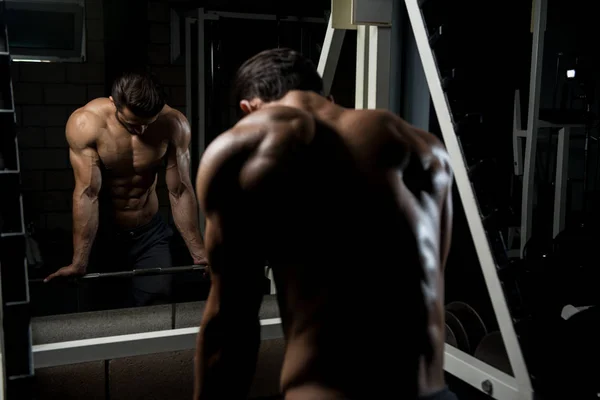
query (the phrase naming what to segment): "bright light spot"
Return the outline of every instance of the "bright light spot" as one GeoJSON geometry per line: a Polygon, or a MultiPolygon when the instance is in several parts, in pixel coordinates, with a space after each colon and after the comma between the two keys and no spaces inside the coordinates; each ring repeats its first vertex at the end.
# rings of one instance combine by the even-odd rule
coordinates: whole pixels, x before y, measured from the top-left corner
{"type": "Polygon", "coordinates": [[[567,70],[567,78],[574,78],[576,74],[576,71],[573,69],[569,70],[567,70]]]}
{"type": "Polygon", "coordinates": [[[48,63],[52,62],[50,60],[32,59],[25,59],[13,58],[12,61],[15,62],[25,62],[44,63],[48,63]]]}

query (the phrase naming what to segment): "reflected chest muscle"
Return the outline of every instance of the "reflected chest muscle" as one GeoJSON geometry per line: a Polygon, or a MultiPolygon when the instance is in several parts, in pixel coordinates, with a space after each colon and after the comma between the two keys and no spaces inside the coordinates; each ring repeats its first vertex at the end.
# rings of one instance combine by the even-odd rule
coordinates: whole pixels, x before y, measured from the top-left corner
{"type": "Polygon", "coordinates": [[[167,151],[168,144],[167,140],[154,137],[139,137],[126,133],[108,134],[98,142],[98,153],[105,169],[113,178],[128,178],[155,172],[157,168],[167,151]]]}

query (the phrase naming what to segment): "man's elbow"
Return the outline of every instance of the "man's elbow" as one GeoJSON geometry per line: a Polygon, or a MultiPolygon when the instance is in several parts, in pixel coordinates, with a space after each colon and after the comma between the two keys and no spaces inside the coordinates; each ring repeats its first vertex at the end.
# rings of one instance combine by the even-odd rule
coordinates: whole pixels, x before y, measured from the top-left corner
{"type": "Polygon", "coordinates": [[[73,200],[75,201],[84,200],[88,200],[94,202],[98,201],[100,193],[100,187],[97,187],[94,185],[81,186],[77,185],[73,193],[73,200]]]}
{"type": "Polygon", "coordinates": [[[191,184],[180,183],[175,185],[170,185],[167,187],[172,204],[173,205],[178,204],[181,199],[187,196],[191,198],[192,200],[195,199],[194,191],[191,184]]]}

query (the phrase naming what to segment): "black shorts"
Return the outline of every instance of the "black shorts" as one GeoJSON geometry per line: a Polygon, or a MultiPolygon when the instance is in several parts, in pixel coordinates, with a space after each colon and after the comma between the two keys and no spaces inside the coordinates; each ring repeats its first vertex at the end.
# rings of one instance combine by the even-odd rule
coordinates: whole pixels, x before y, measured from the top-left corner
{"type": "Polygon", "coordinates": [[[419,397],[419,400],[458,400],[458,397],[451,391],[446,387],[446,388],[437,392],[433,393],[429,395],[419,397]]]}
{"type": "MultiPolygon", "coordinates": [[[[101,227],[95,241],[90,258],[88,273],[96,273],[126,271],[134,269],[167,268],[172,267],[172,261],[170,249],[170,242],[173,232],[158,213],[149,222],[133,229],[125,230],[112,227],[101,227]]],[[[148,276],[148,277],[96,279],[86,282],[91,296],[92,308],[116,308],[168,303],[171,292],[172,275],[148,276]]]]}

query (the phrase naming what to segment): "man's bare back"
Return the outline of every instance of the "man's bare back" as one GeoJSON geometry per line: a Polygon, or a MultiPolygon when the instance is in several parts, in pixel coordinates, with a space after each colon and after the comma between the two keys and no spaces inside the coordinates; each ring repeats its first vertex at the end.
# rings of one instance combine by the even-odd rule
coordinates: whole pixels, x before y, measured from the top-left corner
{"type": "Polygon", "coordinates": [[[228,370],[230,380],[243,379],[243,368],[251,368],[253,333],[244,343],[230,344],[229,337],[216,339],[217,332],[246,330],[260,305],[261,295],[256,283],[265,263],[273,268],[286,344],[285,358],[280,383],[286,399],[313,399],[413,398],[443,390],[443,269],[450,241],[452,175],[444,148],[434,136],[410,126],[393,114],[383,111],[359,111],[340,108],[315,93],[294,91],[250,114],[211,144],[202,159],[197,186],[199,200],[207,217],[206,245],[211,266],[212,286],[198,341],[196,398],[210,398],[221,386],[211,372],[236,362],[241,365],[228,370]],[[415,387],[420,359],[419,388],[415,387]],[[228,350],[238,358],[226,358],[228,350]]]}
{"type": "Polygon", "coordinates": [[[184,123],[185,117],[178,111],[166,106],[153,123],[141,134],[132,134],[116,115],[114,106],[108,98],[101,98],[92,101],[82,108],[75,111],[69,121],[78,125],[89,125],[91,129],[79,129],[76,136],[70,139],[77,144],[84,144],[96,149],[99,165],[102,172],[102,186],[106,193],[105,198],[110,201],[115,222],[119,227],[127,229],[146,224],[158,211],[159,204],[156,193],[157,173],[165,157],[173,133],[178,130],[177,125],[184,123]]]}

